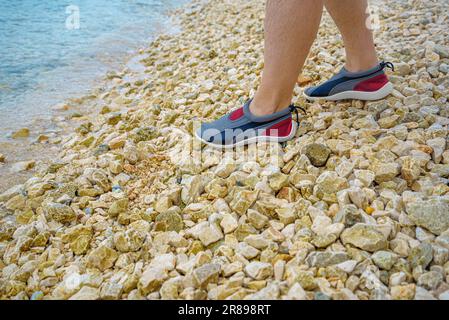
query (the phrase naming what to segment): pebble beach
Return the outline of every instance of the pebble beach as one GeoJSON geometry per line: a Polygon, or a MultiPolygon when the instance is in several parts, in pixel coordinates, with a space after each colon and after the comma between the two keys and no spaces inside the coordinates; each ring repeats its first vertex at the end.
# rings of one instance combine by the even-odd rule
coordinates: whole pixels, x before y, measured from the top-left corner
{"type": "MultiPolygon", "coordinates": [[[[59,107],[60,111],[74,109],[67,134],[45,138],[54,155],[49,161],[30,160],[14,163],[17,173],[35,169],[32,177],[15,186],[11,178],[0,196],[0,299],[35,300],[68,299],[72,300],[117,299],[179,299],[416,300],[449,300],[449,74],[449,1],[373,0],[378,27],[374,32],[380,58],[396,65],[388,74],[396,90],[382,101],[307,102],[302,95],[304,88],[330,78],[344,63],[344,47],[337,29],[326,12],[318,36],[295,91],[294,103],[304,108],[296,138],[284,144],[262,144],[227,152],[200,145],[191,135],[200,121],[211,121],[242,105],[256,91],[263,67],[263,33],[264,1],[201,0],[174,12],[181,32],[160,36],[139,53],[142,70],[128,68],[107,74],[106,80],[89,94],[59,107]]],[[[0,162],[7,164],[9,155],[0,153],[0,162]]],[[[15,135],[27,135],[26,130],[18,130],[15,135]]]]}

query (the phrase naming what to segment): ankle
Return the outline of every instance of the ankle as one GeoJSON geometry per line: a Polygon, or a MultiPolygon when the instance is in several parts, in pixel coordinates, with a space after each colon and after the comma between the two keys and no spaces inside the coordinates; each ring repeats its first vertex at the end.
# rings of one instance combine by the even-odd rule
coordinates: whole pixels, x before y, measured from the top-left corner
{"type": "Polygon", "coordinates": [[[350,72],[359,72],[368,70],[373,68],[379,64],[379,61],[376,59],[374,59],[366,61],[352,61],[348,59],[345,65],[345,69],[350,72]]]}
{"type": "Polygon", "coordinates": [[[249,109],[250,109],[251,113],[257,116],[260,116],[272,114],[282,110],[289,106],[291,103],[291,98],[281,98],[261,97],[260,95],[256,94],[250,105],[249,109]]]}

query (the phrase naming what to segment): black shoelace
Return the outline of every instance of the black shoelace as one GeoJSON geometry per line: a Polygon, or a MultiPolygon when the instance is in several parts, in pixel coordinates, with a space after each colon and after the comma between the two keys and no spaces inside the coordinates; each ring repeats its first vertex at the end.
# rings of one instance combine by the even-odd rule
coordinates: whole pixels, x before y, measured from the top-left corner
{"type": "Polygon", "coordinates": [[[384,69],[387,67],[390,68],[393,72],[395,71],[394,66],[394,64],[390,62],[388,62],[382,61],[380,64],[383,70],[384,69]]]}
{"type": "Polygon", "coordinates": [[[298,125],[300,124],[299,117],[299,115],[298,110],[305,114],[307,114],[306,110],[303,108],[299,106],[293,105],[293,104],[289,106],[289,108],[291,113],[295,113],[296,117],[296,121],[298,125]]]}

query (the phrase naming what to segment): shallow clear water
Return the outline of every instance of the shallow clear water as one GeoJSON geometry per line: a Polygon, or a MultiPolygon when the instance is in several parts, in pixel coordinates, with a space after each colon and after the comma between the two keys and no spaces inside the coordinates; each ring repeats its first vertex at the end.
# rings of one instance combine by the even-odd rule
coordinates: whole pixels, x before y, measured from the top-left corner
{"type": "Polygon", "coordinates": [[[82,95],[101,77],[108,71],[121,66],[125,57],[147,43],[156,32],[169,29],[169,23],[165,14],[167,10],[185,4],[188,0],[22,0],[18,1],[0,0],[0,138],[13,129],[25,125],[32,118],[48,116],[50,107],[71,97],[82,95]]]}

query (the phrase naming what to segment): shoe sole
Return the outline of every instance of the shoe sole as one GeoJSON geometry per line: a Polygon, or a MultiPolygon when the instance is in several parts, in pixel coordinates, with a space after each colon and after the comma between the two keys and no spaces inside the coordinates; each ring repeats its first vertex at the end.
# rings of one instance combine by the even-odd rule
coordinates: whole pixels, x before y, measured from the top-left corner
{"type": "Polygon", "coordinates": [[[254,144],[260,142],[275,142],[280,143],[288,141],[294,138],[297,130],[298,126],[296,122],[292,122],[292,127],[291,131],[289,135],[284,137],[262,136],[253,137],[243,140],[231,145],[219,145],[208,142],[204,140],[195,132],[194,135],[195,138],[203,143],[216,149],[231,149],[235,147],[239,147],[247,145],[254,144]]]}
{"type": "Polygon", "coordinates": [[[356,100],[360,100],[373,101],[382,99],[391,94],[394,88],[393,83],[389,82],[382,87],[382,88],[378,90],[373,92],[351,91],[347,91],[335,94],[335,95],[324,97],[313,97],[309,96],[303,91],[303,96],[307,99],[311,101],[325,100],[334,101],[352,99],[356,100]]]}

